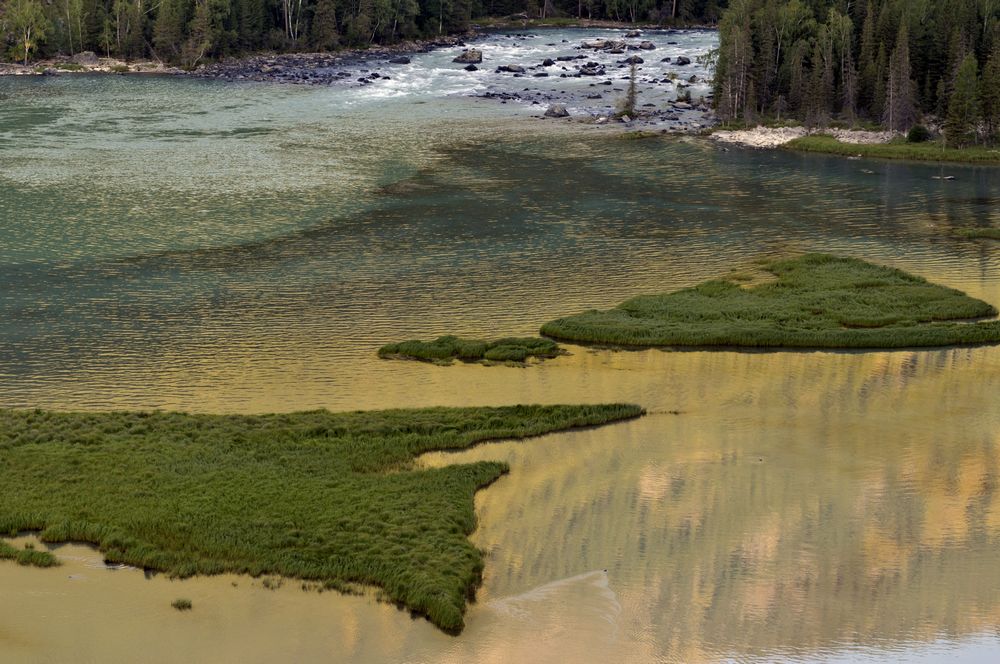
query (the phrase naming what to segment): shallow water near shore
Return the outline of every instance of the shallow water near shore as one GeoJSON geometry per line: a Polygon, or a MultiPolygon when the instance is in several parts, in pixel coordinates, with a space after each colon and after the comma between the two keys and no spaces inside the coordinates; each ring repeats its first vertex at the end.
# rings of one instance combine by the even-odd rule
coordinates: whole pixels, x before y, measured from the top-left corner
{"type": "Polygon", "coordinates": [[[756,258],[818,249],[890,264],[1000,305],[1000,243],[951,239],[950,228],[1000,224],[1000,169],[859,161],[776,152],[727,151],[692,137],[623,141],[613,132],[534,119],[538,108],[418,90],[382,96],[362,91],[162,78],[64,77],[0,82],[0,406],[77,409],[154,408],[223,412],[626,401],[642,404],[651,414],[635,422],[424,457],[429,465],[488,458],[508,460],[512,473],[476,496],[480,525],[472,540],[487,552],[485,578],[462,635],[454,638],[373,598],[301,591],[291,580],[273,592],[252,579],[228,577],[174,581],[133,570],[105,571],[87,547],[59,547],[65,566],[40,571],[0,562],[0,660],[51,661],[455,661],[991,661],[1000,653],[1000,402],[1000,347],[883,352],[612,351],[570,346],[571,355],[528,367],[436,366],[376,359],[381,343],[451,333],[473,336],[530,335],[548,319],[590,308],[607,308],[634,294],[677,289],[748,266],[756,258]],[[191,613],[169,607],[178,596],[194,600],[191,613]]]}

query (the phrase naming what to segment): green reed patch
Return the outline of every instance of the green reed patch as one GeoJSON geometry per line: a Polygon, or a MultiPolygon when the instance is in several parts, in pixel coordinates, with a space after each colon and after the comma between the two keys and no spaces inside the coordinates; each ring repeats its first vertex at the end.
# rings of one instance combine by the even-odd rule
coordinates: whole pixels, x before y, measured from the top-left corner
{"type": "Polygon", "coordinates": [[[1000,321],[970,322],[974,319],[997,315],[996,309],[987,303],[904,272],[854,259],[811,253],[798,258],[763,262],[760,267],[778,278],[774,281],[748,287],[729,280],[715,280],[671,293],[635,297],[608,311],[593,310],[544,324],[541,333],[559,339],[626,346],[721,346],[845,348],[892,348],[938,346],[1000,342],[1000,321]]]}
{"type": "MultiPolygon", "coordinates": [[[[258,416],[219,416],[156,412],[71,413],[34,410],[0,410],[0,535],[36,530],[46,542],[82,541],[97,545],[109,562],[124,563],[181,577],[229,572],[254,575],[280,575],[339,589],[356,583],[380,586],[385,597],[425,616],[444,630],[460,631],[466,602],[481,579],[484,559],[466,537],[476,526],[473,495],[508,470],[502,462],[481,462],[430,469],[418,466],[414,458],[427,451],[465,448],[487,440],[521,438],[641,416],[641,407],[620,404],[585,406],[520,406],[497,408],[440,408],[340,413],[320,411],[258,416]]],[[[0,556],[21,560],[25,553],[3,544],[0,556]]]]}
{"type": "Polygon", "coordinates": [[[48,551],[35,550],[30,544],[23,549],[18,549],[5,542],[0,541],[0,560],[12,560],[21,565],[28,566],[32,566],[46,568],[60,565],[57,558],[48,551]]]}
{"type": "Polygon", "coordinates": [[[523,363],[529,358],[545,359],[555,357],[562,353],[560,347],[552,340],[535,337],[521,338],[506,338],[494,341],[471,340],[450,336],[442,336],[432,341],[413,340],[385,345],[379,349],[378,356],[387,359],[409,359],[448,364],[457,359],[466,362],[505,363],[523,363]]]}
{"type": "Polygon", "coordinates": [[[957,229],[952,233],[957,237],[968,239],[983,239],[1000,240],[1000,228],[983,227],[981,228],[965,228],[957,229]]]}
{"type": "Polygon", "coordinates": [[[193,604],[190,599],[182,598],[178,598],[171,603],[171,606],[175,609],[179,611],[188,611],[193,608],[193,604]]]}

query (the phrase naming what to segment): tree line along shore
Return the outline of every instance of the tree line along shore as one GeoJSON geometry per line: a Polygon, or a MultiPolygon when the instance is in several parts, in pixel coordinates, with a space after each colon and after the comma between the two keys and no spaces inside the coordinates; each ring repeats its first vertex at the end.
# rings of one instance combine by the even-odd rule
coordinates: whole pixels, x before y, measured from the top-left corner
{"type": "Polygon", "coordinates": [[[573,22],[608,21],[616,24],[650,22],[667,26],[716,24],[727,0],[360,0],[354,3],[343,0],[121,0],[0,0],[0,57],[26,64],[32,60],[88,52],[124,60],[155,60],[187,68],[218,58],[268,51],[287,52],[323,51],[393,44],[466,32],[478,20],[495,27],[535,20],[557,25],[573,22]]]}
{"type": "Polygon", "coordinates": [[[992,146],[1000,142],[1000,3],[975,0],[864,0],[855,3],[838,0],[732,0],[720,23],[720,43],[715,80],[716,109],[722,121],[749,124],[795,118],[814,128],[836,123],[877,126],[906,135],[911,144],[938,140],[947,147],[992,146]]]}

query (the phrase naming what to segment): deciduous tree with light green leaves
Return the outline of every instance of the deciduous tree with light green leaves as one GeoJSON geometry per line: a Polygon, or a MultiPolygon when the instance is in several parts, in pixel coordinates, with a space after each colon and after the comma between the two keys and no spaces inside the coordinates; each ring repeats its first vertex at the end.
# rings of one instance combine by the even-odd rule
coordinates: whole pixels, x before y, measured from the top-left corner
{"type": "Polygon", "coordinates": [[[12,50],[12,56],[27,65],[30,54],[51,30],[51,23],[46,17],[41,4],[38,0],[8,0],[3,14],[4,18],[0,26],[5,26],[14,37],[15,44],[12,50]]]}

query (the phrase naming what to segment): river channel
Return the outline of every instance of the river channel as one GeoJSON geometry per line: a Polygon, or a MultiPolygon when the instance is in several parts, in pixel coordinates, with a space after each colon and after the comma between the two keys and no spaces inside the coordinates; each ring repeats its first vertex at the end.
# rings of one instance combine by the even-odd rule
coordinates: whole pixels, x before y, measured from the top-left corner
{"type": "MultiPolygon", "coordinates": [[[[86,546],[59,547],[64,566],[42,571],[0,562],[0,661],[209,661],[532,662],[997,661],[1000,646],[1000,347],[846,352],[618,351],[569,346],[570,355],[525,368],[381,361],[374,354],[381,343],[451,333],[480,337],[534,334],[544,321],[643,294],[672,290],[748,267],[759,257],[820,250],[892,265],[1000,305],[1000,243],[954,239],[953,227],[1000,226],[1000,168],[851,160],[778,151],[724,150],[704,138],[677,135],[626,141],[615,128],[540,118],[537,104],[476,97],[494,85],[496,74],[463,72],[444,51],[420,55],[389,80],[356,87],[305,86],[163,77],[71,76],[0,79],[0,408],[161,409],[222,413],[541,403],[634,402],[650,415],[628,423],[425,457],[428,465],[503,458],[512,472],[478,495],[475,544],[487,552],[485,579],[458,638],[373,598],[302,591],[294,581],[270,590],[258,578],[220,577],[175,581],[136,570],[107,570],[86,546]],[[196,609],[181,614],[168,606],[178,595],[192,598],[196,609]]],[[[557,30],[535,37],[525,63],[553,55],[603,31],[557,30]]],[[[713,46],[714,34],[657,35],[657,53],[697,57],[713,46]]]]}

